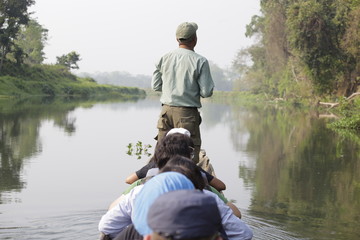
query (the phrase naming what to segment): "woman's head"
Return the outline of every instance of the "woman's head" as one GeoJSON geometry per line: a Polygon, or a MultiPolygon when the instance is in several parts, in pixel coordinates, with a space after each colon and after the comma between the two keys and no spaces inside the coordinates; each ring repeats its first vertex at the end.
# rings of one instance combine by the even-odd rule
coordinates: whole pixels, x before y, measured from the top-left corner
{"type": "Polygon", "coordinates": [[[178,172],[186,176],[194,185],[196,189],[200,189],[200,190],[204,189],[206,185],[199,168],[195,163],[188,158],[179,155],[175,155],[170,159],[160,171],[161,172],[168,172],[172,171],[174,172],[178,172]]]}
{"type": "Polygon", "coordinates": [[[134,226],[138,232],[142,235],[150,234],[152,232],[147,223],[147,215],[150,207],[157,197],[167,192],[178,190],[189,189],[195,189],[194,185],[187,177],[180,173],[176,172],[164,172],[166,173],[161,173],[155,176],[145,183],[143,187],[137,196],[136,196],[131,216],[134,226]]]}
{"type": "Polygon", "coordinates": [[[176,155],[185,156],[183,157],[191,158],[192,154],[193,154],[194,144],[191,138],[183,134],[179,133],[175,133],[166,136],[159,142],[158,143],[155,150],[154,159],[155,162],[159,168],[160,169],[165,166],[165,165],[169,160],[172,157],[176,155]]]}

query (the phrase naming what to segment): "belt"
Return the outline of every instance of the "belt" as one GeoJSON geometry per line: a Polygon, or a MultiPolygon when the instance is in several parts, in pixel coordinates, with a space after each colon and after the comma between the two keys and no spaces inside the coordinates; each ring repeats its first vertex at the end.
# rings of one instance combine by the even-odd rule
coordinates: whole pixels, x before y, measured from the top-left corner
{"type": "Polygon", "coordinates": [[[199,109],[197,107],[193,107],[183,106],[173,106],[165,104],[161,104],[161,106],[164,106],[174,108],[179,108],[194,109],[199,109]]]}

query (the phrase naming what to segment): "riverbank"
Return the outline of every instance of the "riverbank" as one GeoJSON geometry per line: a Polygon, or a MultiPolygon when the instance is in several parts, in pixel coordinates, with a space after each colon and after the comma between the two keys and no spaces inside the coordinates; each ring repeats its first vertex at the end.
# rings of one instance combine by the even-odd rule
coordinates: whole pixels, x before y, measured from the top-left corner
{"type": "Polygon", "coordinates": [[[315,96],[311,99],[301,98],[302,97],[288,99],[278,98],[273,98],[268,95],[262,94],[254,94],[247,92],[214,92],[214,95],[209,99],[210,101],[214,100],[226,103],[232,103],[249,106],[256,105],[273,105],[275,104],[282,107],[303,108],[316,112],[319,117],[333,118],[335,120],[327,127],[337,130],[347,130],[360,132],[360,96],[349,99],[343,98],[335,98],[329,97],[323,100],[325,102],[329,102],[332,98],[333,105],[326,105],[320,104],[320,97],[315,96]],[[336,103],[335,107],[333,107],[334,103],[336,103]]]}
{"type": "Polygon", "coordinates": [[[87,97],[99,95],[110,95],[126,97],[127,96],[145,96],[146,94],[144,90],[132,87],[124,87],[109,85],[97,84],[93,78],[81,78],[74,75],[65,67],[58,65],[40,65],[30,66],[26,65],[18,66],[7,64],[0,76],[0,96],[5,97],[22,96],[20,97],[35,96],[74,96],[87,97]]]}

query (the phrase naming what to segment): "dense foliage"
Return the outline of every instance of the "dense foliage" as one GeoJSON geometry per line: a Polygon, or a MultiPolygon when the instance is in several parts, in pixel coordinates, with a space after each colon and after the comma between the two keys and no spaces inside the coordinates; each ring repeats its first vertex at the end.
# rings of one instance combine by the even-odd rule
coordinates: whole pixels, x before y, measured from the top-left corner
{"type": "Polygon", "coordinates": [[[295,97],[310,97],[316,95],[330,95],[347,96],[356,91],[360,83],[360,0],[355,0],[261,0],[261,16],[254,16],[251,22],[247,27],[247,36],[257,38],[257,43],[249,48],[241,50],[234,62],[234,66],[242,77],[236,85],[238,90],[249,89],[255,92],[261,92],[284,98],[295,97]]]}
{"type": "Polygon", "coordinates": [[[14,43],[22,26],[26,25],[30,19],[30,14],[27,9],[36,2],[33,0],[0,0],[0,72],[4,62],[8,54],[12,52],[17,56],[22,55],[22,50],[14,43]]]}
{"type": "Polygon", "coordinates": [[[30,65],[43,63],[45,56],[44,49],[46,42],[48,38],[48,30],[46,29],[35,20],[31,19],[26,26],[24,26],[21,28],[17,38],[14,43],[22,50],[23,54],[22,59],[20,59],[21,63],[25,63],[30,65]]]}

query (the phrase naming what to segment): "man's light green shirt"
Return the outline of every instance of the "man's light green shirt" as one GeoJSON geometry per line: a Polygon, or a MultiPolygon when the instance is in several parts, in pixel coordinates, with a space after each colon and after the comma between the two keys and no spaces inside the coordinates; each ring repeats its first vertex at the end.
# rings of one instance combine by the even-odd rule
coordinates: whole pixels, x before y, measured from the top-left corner
{"type": "Polygon", "coordinates": [[[182,48],[179,48],[163,56],[156,65],[156,69],[153,74],[152,83],[152,89],[156,91],[161,91],[162,95],[160,99],[161,103],[172,106],[195,107],[200,108],[201,106],[200,97],[206,98],[212,96],[214,85],[207,59],[193,51],[182,48]]]}

